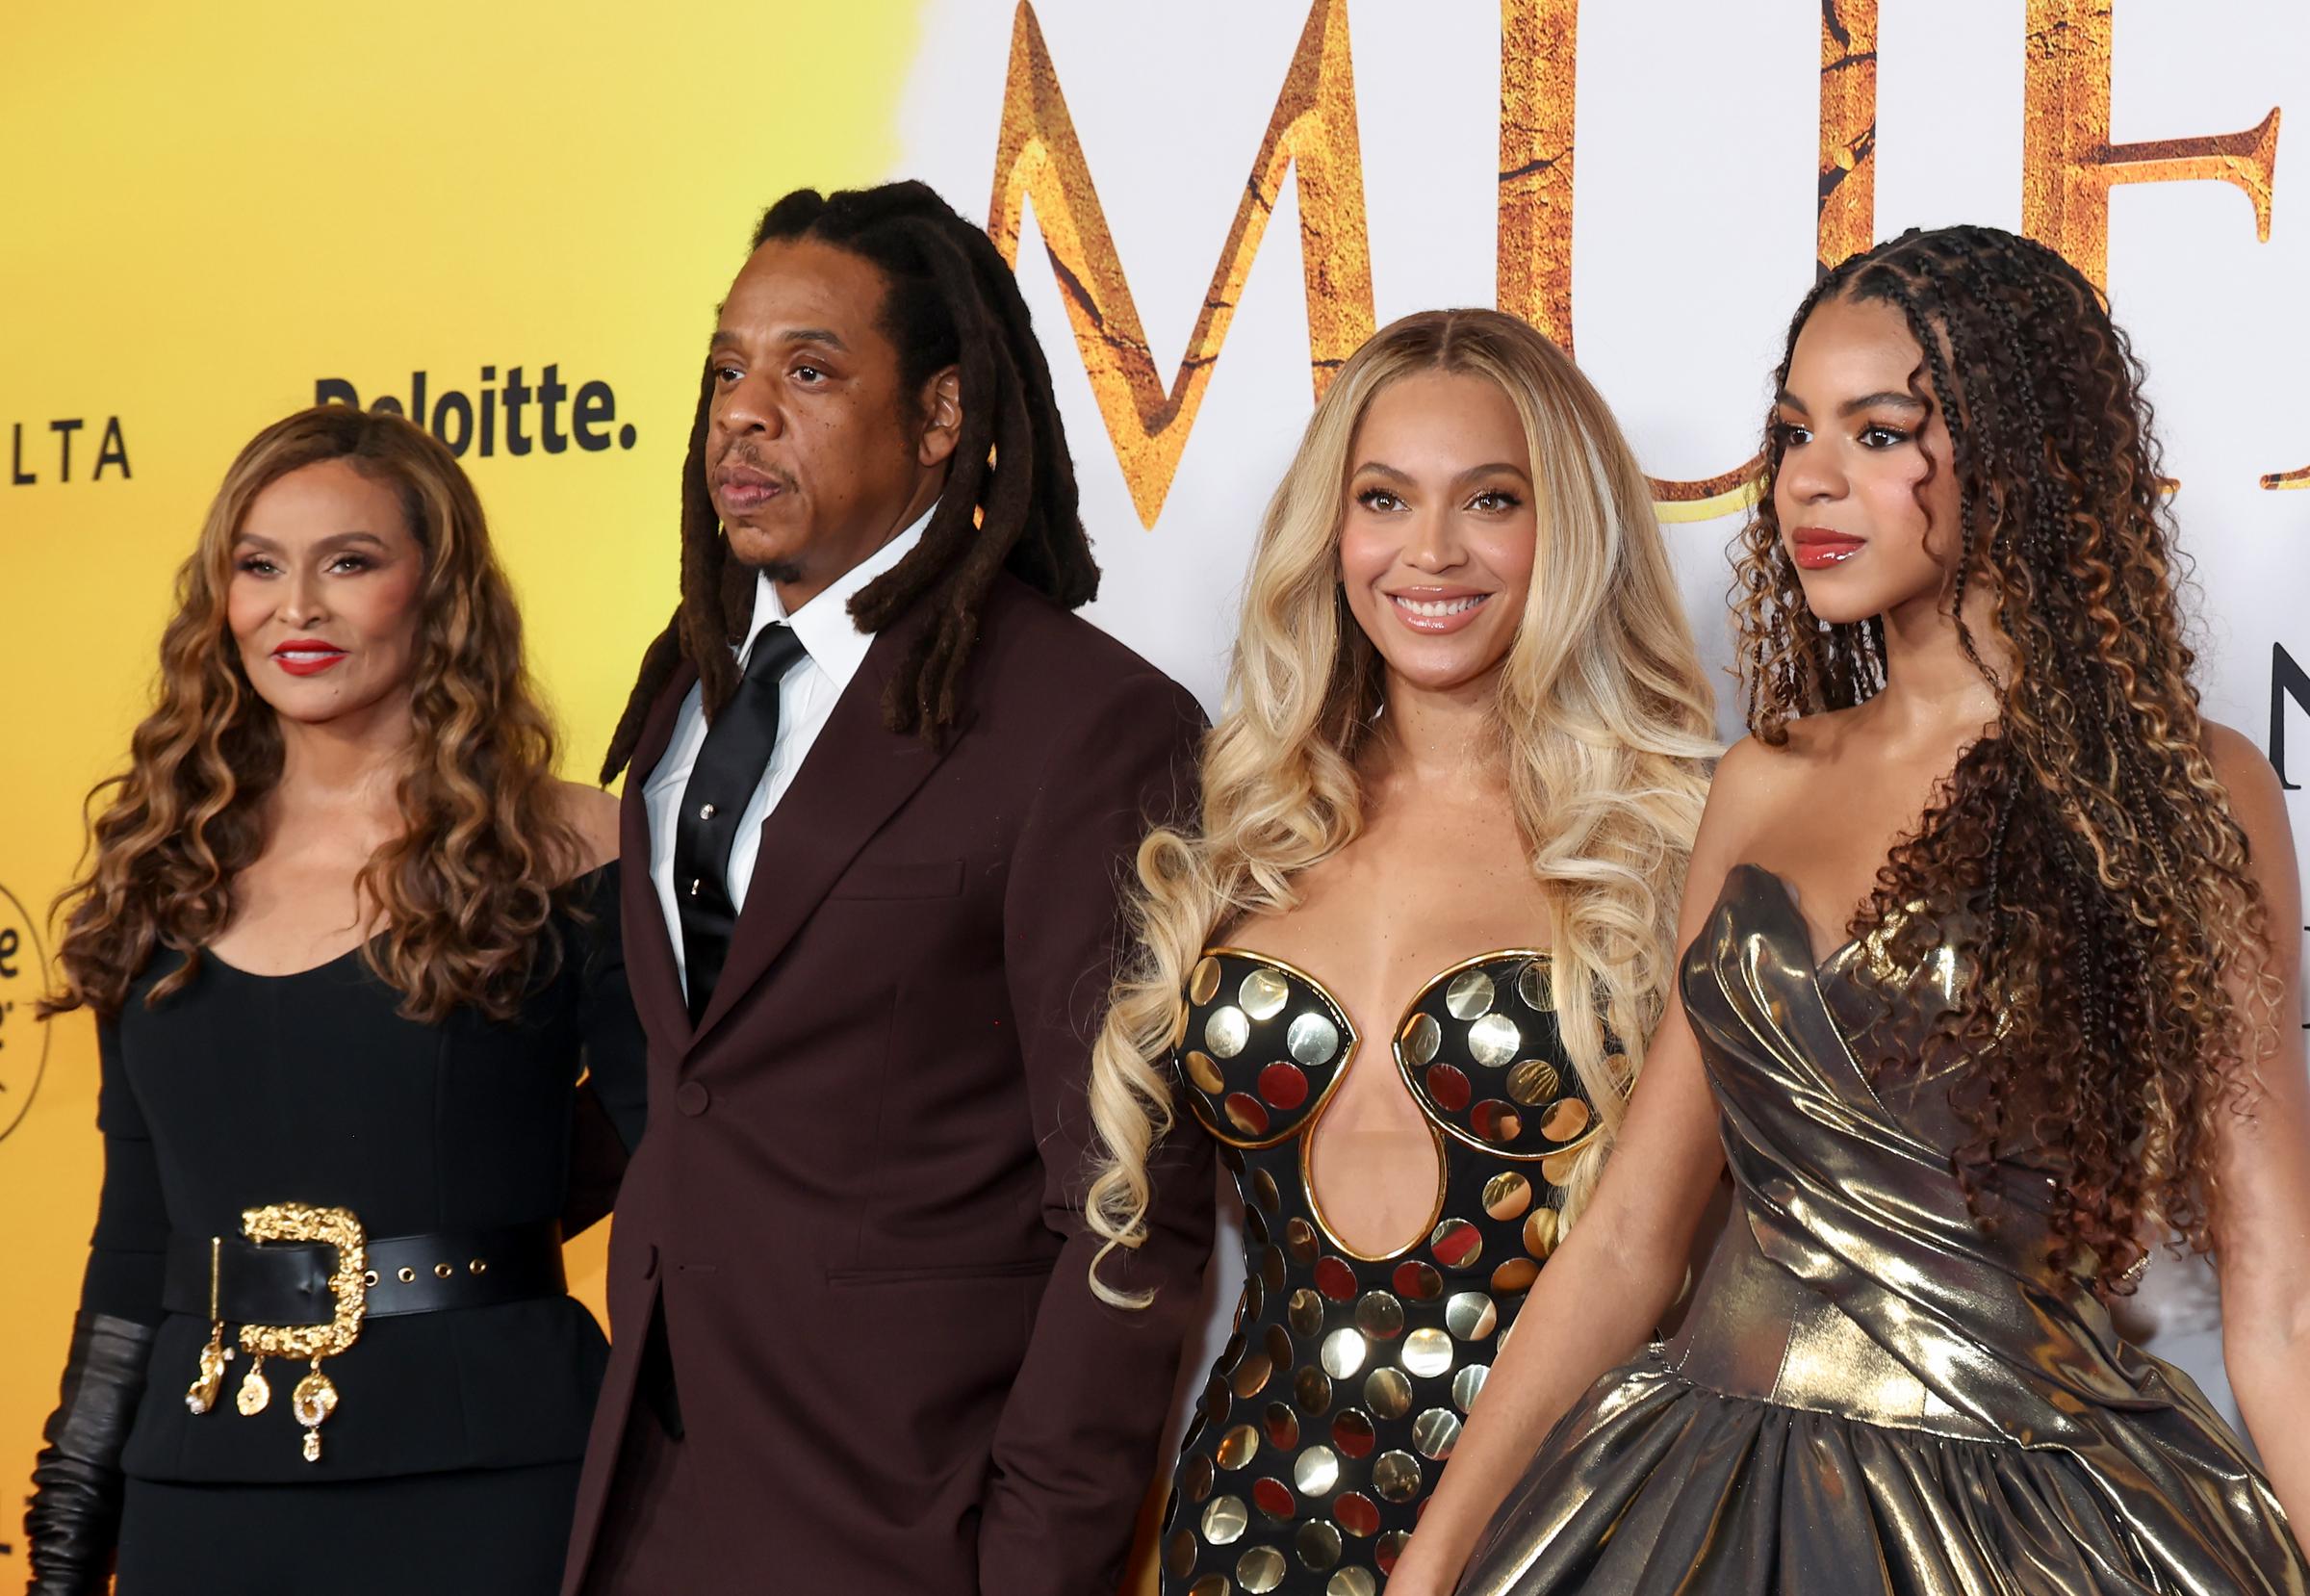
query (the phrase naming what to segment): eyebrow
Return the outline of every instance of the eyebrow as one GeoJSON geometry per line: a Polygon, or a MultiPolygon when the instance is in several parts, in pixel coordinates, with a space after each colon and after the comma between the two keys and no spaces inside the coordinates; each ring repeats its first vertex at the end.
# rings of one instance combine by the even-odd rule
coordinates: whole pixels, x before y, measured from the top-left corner
{"type": "MultiPolygon", "coordinates": [[[[1850,417],[1880,406],[1890,406],[1921,412],[1928,408],[1927,404],[1911,393],[1884,390],[1848,400],[1837,407],[1838,416],[1850,417]]],[[[1777,393],[1775,402],[1779,406],[1809,415],[1810,411],[1803,401],[1784,388],[1777,393]]]]}
{"type": "MultiPolygon", "coordinates": [[[[369,544],[381,550],[386,547],[385,539],[365,529],[351,529],[333,534],[319,541],[316,547],[321,550],[333,550],[357,544],[369,544]]],[[[281,544],[261,535],[244,531],[236,538],[236,544],[244,544],[263,551],[277,553],[281,552],[281,544]]]]}
{"type": "MultiPolygon", "coordinates": [[[[1456,474],[1452,479],[1457,484],[1496,474],[1506,473],[1528,481],[1528,474],[1525,467],[1510,461],[1495,461],[1469,468],[1456,474]]],[[[1409,485],[1415,480],[1410,475],[1381,461],[1368,461],[1357,467],[1354,476],[1370,474],[1409,485]]]]}
{"type": "MultiPolygon", "coordinates": [[[[840,352],[848,352],[848,346],[840,336],[830,328],[805,327],[786,330],[778,335],[778,342],[787,345],[817,344],[840,352]]],[[[718,328],[709,340],[709,348],[717,349],[733,347],[741,342],[739,335],[732,330],[718,328]]]]}

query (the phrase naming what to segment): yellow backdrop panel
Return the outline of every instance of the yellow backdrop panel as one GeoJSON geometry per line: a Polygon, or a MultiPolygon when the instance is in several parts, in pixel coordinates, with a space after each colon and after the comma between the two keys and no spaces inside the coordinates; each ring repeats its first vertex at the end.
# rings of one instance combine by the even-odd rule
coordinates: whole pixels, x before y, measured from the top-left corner
{"type": "MultiPolygon", "coordinates": [[[[324,378],[410,403],[414,373],[425,373],[429,413],[450,392],[476,409],[483,390],[558,381],[555,452],[532,399],[519,454],[500,411],[484,454],[478,415],[465,451],[525,605],[533,661],[562,720],[568,774],[595,769],[641,648],[674,605],[676,480],[710,317],[761,206],[791,187],[875,181],[893,162],[894,105],[915,39],[908,0],[688,0],[675,8],[586,3],[337,7],[240,2],[223,6],[18,7],[0,27],[0,143],[9,167],[0,251],[0,1588],[21,1588],[24,1550],[15,1505],[57,1385],[99,1178],[93,1030],[84,1016],[35,1026],[49,900],[70,876],[82,843],[81,794],[118,764],[146,697],[174,569],[230,456],[259,426],[311,400],[324,378]]],[[[600,1235],[580,1250],[580,1289],[599,1308],[600,1235]]]]}

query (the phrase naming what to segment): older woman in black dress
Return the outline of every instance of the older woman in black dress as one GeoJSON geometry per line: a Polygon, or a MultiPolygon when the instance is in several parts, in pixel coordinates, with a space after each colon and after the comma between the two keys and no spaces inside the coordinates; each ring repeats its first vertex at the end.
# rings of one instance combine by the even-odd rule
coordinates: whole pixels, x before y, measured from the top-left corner
{"type": "Polygon", "coordinates": [[[641,1051],[617,944],[614,803],[552,778],[552,737],[524,670],[519,620],[471,485],[443,446],[401,419],[324,406],[276,423],[232,466],[179,583],[179,609],[163,636],[158,704],[135,734],[127,773],[103,787],[89,874],[66,894],[59,1009],[90,1008],[99,1019],[106,1175],[71,1354],[27,1517],[35,1593],[101,1591],[116,1557],[122,1596],[180,1591],[552,1591],[604,1346],[591,1316],[564,1291],[559,1246],[577,1142],[617,1147],[582,1132],[607,1109],[623,1139],[639,1133],[641,1051]]]}

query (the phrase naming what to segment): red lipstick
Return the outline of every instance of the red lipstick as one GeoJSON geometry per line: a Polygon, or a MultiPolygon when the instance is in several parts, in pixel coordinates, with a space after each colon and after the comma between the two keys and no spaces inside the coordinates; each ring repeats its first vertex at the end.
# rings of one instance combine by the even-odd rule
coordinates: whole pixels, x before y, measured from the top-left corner
{"type": "Polygon", "coordinates": [[[1866,538],[1819,527],[1799,527],[1791,532],[1792,557],[1800,570],[1812,571],[1829,569],[1846,562],[1865,548],[1866,538]]]}
{"type": "Polygon", "coordinates": [[[332,668],[346,657],[346,651],[317,639],[299,638],[283,642],[272,651],[271,659],[288,674],[300,677],[313,676],[332,668]]]}

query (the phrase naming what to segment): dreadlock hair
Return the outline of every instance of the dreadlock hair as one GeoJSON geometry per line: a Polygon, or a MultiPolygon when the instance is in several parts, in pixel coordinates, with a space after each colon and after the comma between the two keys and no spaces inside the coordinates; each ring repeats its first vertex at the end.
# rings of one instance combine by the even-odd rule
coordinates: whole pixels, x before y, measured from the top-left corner
{"type": "MultiPolygon", "coordinates": [[[[1826,272],[1793,318],[1778,381],[1815,305],[1840,297],[1897,308],[1922,352],[1908,384],[1947,425],[1961,509],[1948,600],[1964,649],[2001,701],[1998,727],[1968,749],[1938,788],[1916,831],[1894,846],[1849,930],[1892,951],[1880,966],[1914,970],[1948,924],[1974,974],[1959,1006],[1936,1018],[1921,1069],[1962,1066],[1955,1100],[1971,1136],[1952,1156],[1976,1220],[1989,1225],[2008,1153],[2053,1171],[2052,1265],[2087,1275],[2104,1296],[2121,1294],[2162,1226],[2207,1251],[2217,1209],[2216,1124],[2247,1097],[2279,993],[2269,965],[2265,905],[2247,870],[2246,844],[2209,759],[2177,589],[2186,581],[2161,483],[2143,371],[2098,292],[2054,249],[1995,228],[1964,226],[1905,233],[1826,272]],[[1974,584],[1986,586],[2002,669],[1987,665],[1964,608],[1974,584]],[[2249,1003],[2234,1002],[2224,972],[2245,972],[2249,1003]]],[[[1809,611],[1773,506],[1784,439],[1768,425],[1762,500],[1742,538],[1734,601],[1750,731],[1778,746],[1794,715],[1861,704],[1886,684],[1882,623],[1825,626],[1809,611]]]]}
{"type": "MultiPolygon", "coordinates": [[[[959,367],[962,429],[940,498],[915,549],[854,598],[849,611],[862,631],[882,631],[922,601],[935,608],[888,683],[883,708],[888,729],[939,740],[959,716],[961,682],[978,632],[981,605],[996,576],[1005,569],[1069,610],[1094,597],[1099,575],[1078,514],[1078,492],[1048,367],[1014,274],[989,238],[921,182],[907,181],[832,193],[798,189],[770,206],[754,231],[752,245],[810,239],[856,255],[879,269],[886,288],[879,324],[900,354],[902,390],[912,394],[942,369],[959,367]]],[[[651,644],[604,760],[604,784],[629,764],[649,708],[685,658],[698,670],[708,722],[729,701],[740,678],[732,651],[751,617],[756,575],[732,555],[708,492],[706,463],[713,373],[705,370],[682,475],[680,604],[664,631],[651,644]]]]}

